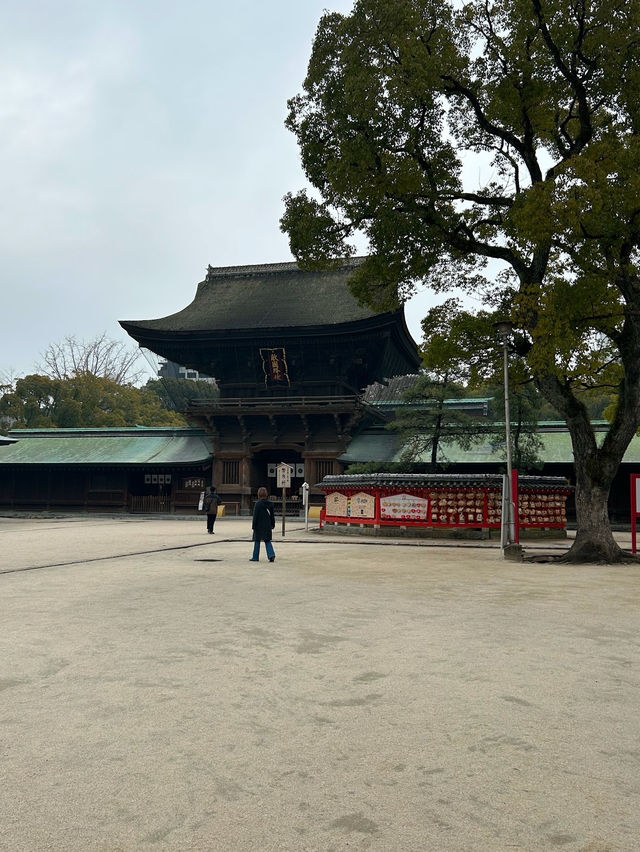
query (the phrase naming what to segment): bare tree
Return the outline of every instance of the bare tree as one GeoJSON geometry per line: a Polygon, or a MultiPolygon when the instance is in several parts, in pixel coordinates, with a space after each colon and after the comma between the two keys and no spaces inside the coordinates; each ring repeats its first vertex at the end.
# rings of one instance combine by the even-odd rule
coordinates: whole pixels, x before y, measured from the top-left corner
{"type": "Polygon", "coordinates": [[[41,373],[55,379],[65,380],[82,373],[89,373],[99,377],[106,378],[121,384],[135,384],[147,371],[143,368],[136,369],[140,354],[138,350],[129,348],[126,343],[109,339],[105,332],[90,341],[79,340],[74,336],[66,336],[61,343],[50,344],[42,356],[43,362],[37,367],[41,373]]]}
{"type": "Polygon", "coordinates": [[[1,395],[14,389],[17,378],[19,378],[15,373],[12,368],[5,370],[0,370],[0,395],[1,395]]]}

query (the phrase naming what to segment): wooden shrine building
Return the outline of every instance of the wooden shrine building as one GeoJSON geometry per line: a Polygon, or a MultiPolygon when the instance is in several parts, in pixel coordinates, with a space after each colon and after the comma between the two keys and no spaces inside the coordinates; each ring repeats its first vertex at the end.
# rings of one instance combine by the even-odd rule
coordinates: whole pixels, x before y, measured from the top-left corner
{"type": "Polygon", "coordinates": [[[171,361],[215,378],[220,390],[220,399],[193,401],[187,413],[191,421],[205,428],[214,440],[213,480],[226,502],[237,501],[241,511],[249,511],[257,488],[264,484],[276,493],[275,466],[281,461],[293,465],[292,496],[305,479],[312,487],[326,475],[342,472],[337,460],[345,451],[357,426],[386,415],[364,401],[364,389],[373,383],[418,370],[421,361],[417,347],[407,330],[403,309],[379,314],[359,304],[346,283],[360,259],[355,259],[334,270],[306,272],[293,263],[217,268],[209,267],[206,278],[198,286],[194,300],[181,311],[161,319],[121,322],[122,327],[143,347],[171,361]]]}

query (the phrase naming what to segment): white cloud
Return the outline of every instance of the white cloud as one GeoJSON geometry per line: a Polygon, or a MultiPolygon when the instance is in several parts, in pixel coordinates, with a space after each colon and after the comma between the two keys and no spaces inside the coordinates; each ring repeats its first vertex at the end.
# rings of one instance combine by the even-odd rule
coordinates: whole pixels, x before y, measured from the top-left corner
{"type": "Polygon", "coordinates": [[[231,4],[215,0],[86,0],[6,0],[0,32],[0,238],[0,274],[4,327],[0,342],[0,371],[28,372],[48,344],[71,334],[86,340],[105,331],[115,338],[121,333],[116,320],[157,317],[184,307],[192,298],[207,266],[278,261],[290,258],[286,238],[278,231],[284,193],[304,185],[294,138],[283,128],[287,99],[300,90],[317,24],[325,6],[348,12],[351,0],[275,0],[268,4],[244,0],[231,4]]]}

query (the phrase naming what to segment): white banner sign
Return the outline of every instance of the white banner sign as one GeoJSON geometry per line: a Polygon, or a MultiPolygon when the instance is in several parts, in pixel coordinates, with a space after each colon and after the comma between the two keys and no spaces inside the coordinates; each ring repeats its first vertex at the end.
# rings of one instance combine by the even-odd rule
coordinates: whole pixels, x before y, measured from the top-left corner
{"type": "Polygon", "coordinates": [[[291,488],[291,479],[293,467],[291,465],[284,463],[280,463],[277,467],[277,487],[282,488],[291,488]]]}

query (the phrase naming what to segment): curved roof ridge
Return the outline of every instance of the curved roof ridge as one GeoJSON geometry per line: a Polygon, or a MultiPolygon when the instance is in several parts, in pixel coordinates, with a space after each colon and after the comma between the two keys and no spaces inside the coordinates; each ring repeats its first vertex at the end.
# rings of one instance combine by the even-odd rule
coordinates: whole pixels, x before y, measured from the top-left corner
{"type": "Polygon", "coordinates": [[[232,330],[332,326],[343,326],[347,323],[366,321],[383,316],[389,317],[398,311],[380,314],[370,307],[362,304],[350,291],[347,282],[352,272],[366,259],[358,256],[326,270],[302,270],[297,263],[266,264],[216,268],[210,267],[206,278],[197,285],[195,297],[186,307],[166,317],[153,320],[133,321],[120,321],[124,329],[140,342],[134,330],[160,331],[170,333],[179,332],[228,331],[232,330]]]}
{"type": "MultiPolygon", "coordinates": [[[[316,270],[303,270],[296,261],[275,263],[242,265],[216,267],[208,266],[206,280],[217,278],[224,278],[236,275],[244,277],[255,275],[279,274],[285,272],[297,273],[316,270]]],[[[345,258],[331,269],[345,269],[354,268],[362,264],[366,258],[362,255],[350,258],[345,258]]]]}

